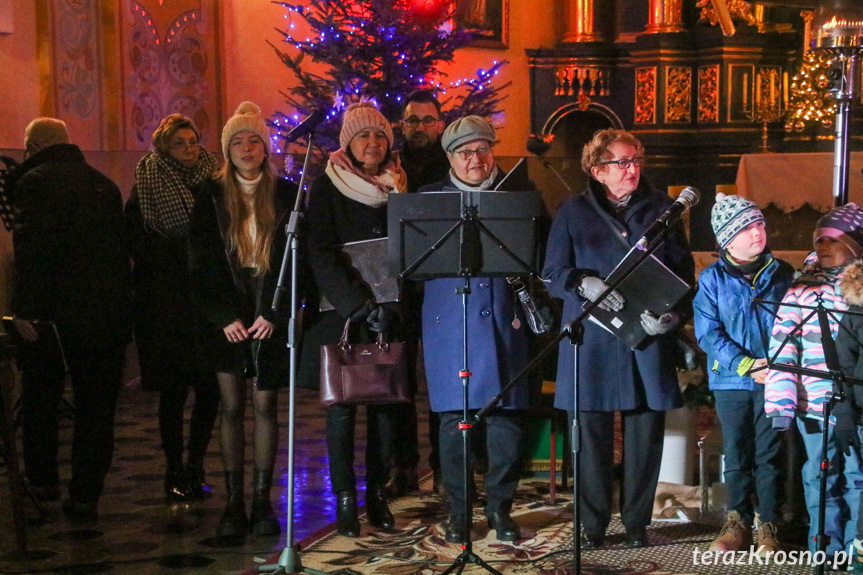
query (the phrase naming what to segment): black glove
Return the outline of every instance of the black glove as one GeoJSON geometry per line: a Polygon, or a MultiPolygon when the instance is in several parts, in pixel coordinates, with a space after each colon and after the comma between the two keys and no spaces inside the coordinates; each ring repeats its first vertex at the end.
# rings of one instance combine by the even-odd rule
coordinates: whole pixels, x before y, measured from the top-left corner
{"type": "MultiPolygon", "coordinates": [[[[577,289],[578,295],[590,301],[596,301],[599,296],[608,289],[608,285],[600,278],[595,276],[583,276],[578,284],[577,289]]],[[[598,307],[610,312],[616,312],[624,308],[625,301],[622,295],[615,290],[608,294],[598,307]]]]}
{"type": "Polygon", "coordinates": [[[640,322],[647,335],[653,336],[666,334],[679,325],[679,317],[676,313],[672,312],[665,313],[658,317],[647,310],[640,315],[640,322]]]}
{"type": "Polygon", "coordinates": [[[366,321],[371,331],[377,333],[389,332],[400,320],[400,314],[390,306],[384,304],[376,307],[369,314],[366,321]]]}
{"type": "Polygon", "coordinates": [[[368,318],[370,314],[375,308],[375,304],[371,300],[367,300],[365,303],[351,313],[350,318],[350,322],[353,324],[357,324],[365,322],[368,318]]]}
{"type": "Polygon", "coordinates": [[[857,454],[861,453],[861,444],[855,415],[852,410],[849,412],[841,412],[836,415],[836,424],[834,430],[834,436],[840,450],[846,455],[851,455],[852,446],[857,454]]]}

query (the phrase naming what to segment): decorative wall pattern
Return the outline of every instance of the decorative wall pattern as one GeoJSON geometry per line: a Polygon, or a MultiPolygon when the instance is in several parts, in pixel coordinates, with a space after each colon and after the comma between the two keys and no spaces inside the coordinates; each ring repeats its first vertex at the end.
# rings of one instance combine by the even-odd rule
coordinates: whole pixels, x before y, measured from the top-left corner
{"type": "Polygon", "coordinates": [[[97,0],[55,0],[52,4],[52,33],[54,40],[52,48],[52,64],[53,88],[56,110],[52,112],[67,122],[74,141],[88,147],[98,147],[101,143],[101,121],[102,99],[100,79],[102,72],[99,44],[99,9],[97,0]]]}
{"type": "Polygon", "coordinates": [[[719,65],[700,67],[698,71],[698,110],[697,121],[700,123],[718,123],[719,119],[719,65]]]}
{"type": "Polygon", "coordinates": [[[212,1],[204,8],[200,0],[173,1],[164,5],[153,0],[148,3],[129,0],[122,16],[124,25],[124,75],[125,97],[128,109],[125,115],[127,123],[126,145],[132,148],[148,149],[151,133],[163,117],[171,113],[182,113],[192,118],[201,132],[205,145],[217,143],[218,99],[217,67],[213,55],[218,53],[212,1]]]}
{"type": "Polygon", "coordinates": [[[671,66],[667,68],[666,75],[665,98],[665,122],[669,123],[678,122],[691,122],[692,96],[692,70],[688,67],[671,66]]]}
{"type": "Polygon", "coordinates": [[[657,67],[648,67],[646,68],[636,68],[635,72],[636,76],[635,97],[635,124],[641,124],[656,123],[656,93],[657,67]]]}

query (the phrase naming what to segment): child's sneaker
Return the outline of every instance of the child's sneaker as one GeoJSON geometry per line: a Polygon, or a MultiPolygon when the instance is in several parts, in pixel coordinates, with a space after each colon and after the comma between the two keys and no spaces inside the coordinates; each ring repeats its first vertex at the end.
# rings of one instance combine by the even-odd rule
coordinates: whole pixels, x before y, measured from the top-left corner
{"type": "Polygon", "coordinates": [[[709,546],[709,551],[718,552],[728,552],[750,547],[752,543],[752,534],[751,527],[742,522],[740,515],[737,511],[729,511],[727,519],[718,537],[711,542],[709,546]]]}

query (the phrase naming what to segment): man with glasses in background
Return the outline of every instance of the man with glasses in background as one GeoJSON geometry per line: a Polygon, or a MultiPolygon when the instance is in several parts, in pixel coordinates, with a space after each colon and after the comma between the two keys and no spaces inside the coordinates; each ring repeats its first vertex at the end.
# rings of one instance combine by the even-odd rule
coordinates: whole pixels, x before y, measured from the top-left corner
{"type": "Polygon", "coordinates": [[[407,174],[409,194],[415,192],[422,187],[441,180],[449,169],[449,162],[440,144],[440,139],[445,127],[441,112],[441,105],[430,91],[420,90],[407,95],[403,117],[402,128],[405,139],[405,145],[402,151],[402,165],[407,174]]]}
{"type": "MultiPolygon", "coordinates": [[[[441,113],[441,105],[431,91],[417,90],[407,96],[403,114],[402,129],[405,141],[401,154],[401,164],[407,175],[408,193],[415,193],[422,187],[443,179],[449,169],[449,162],[440,144],[440,138],[445,126],[441,113]]],[[[418,424],[415,404],[403,404],[398,407],[399,413],[395,420],[395,434],[401,439],[394,444],[388,479],[385,487],[389,496],[394,498],[418,489],[418,467],[420,458],[418,446],[418,424]]],[[[438,495],[443,495],[438,452],[438,420],[435,412],[429,412],[429,436],[431,447],[429,464],[433,472],[433,489],[438,495]]],[[[404,306],[413,319],[409,324],[419,327],[419,317],[412,314],[421,308],[422,284],[418,282],[407,282],[403,289],[404,306]]],[[[415,337],[406,343],[417,344],[417,352],[409,350],[408,355],[410,359],[418,358],[419,329],[415,337]]],[[[408,365],[412,377],[417,371],[414,365],[408,365]]]]}
{"type": "MultiPolygon", "coordinates": [[[[466,531],[462,452],[462,433],[458,426],[463,414],[463,385],[457,374],[463,369],[463,310],[456,290],[465,286],[462,277],[426,280],[422,314],[422,331],[426,371],[431,409],[440,417],[440,458],[443,482],[446,490],[449,520],[445,528],[445,539],[452,543],[465,543],[471,535],[466,531]]],[[[515,294],[504,277],[471,277],[466,329],[470,339],[468,364],[471,371],[468,409],[475,413],[495,397],[507,383],[528,364],[529,346],[525,323],[518,320],[515,294]]],[[[498,540],[511,541],[521,538],[520,530],[510,513],[520,473],[521,411],[528,407],[528,386],[523,382],[507,393],[496,408],[484,418],[488,467],[483,479],[486,496],[485,515],[498,540]]],[[[493,191],[506,173],[496,165],[493,153],[495,130],[489,122],[478,116],[466,116],[456,120],[444,130],[441,142],[451,168],[443,181],[425,187],[419,191],[493,191]]],[[[515,174],[506,180],[506,190],[535,190],[532,182],[515,174]]]]}

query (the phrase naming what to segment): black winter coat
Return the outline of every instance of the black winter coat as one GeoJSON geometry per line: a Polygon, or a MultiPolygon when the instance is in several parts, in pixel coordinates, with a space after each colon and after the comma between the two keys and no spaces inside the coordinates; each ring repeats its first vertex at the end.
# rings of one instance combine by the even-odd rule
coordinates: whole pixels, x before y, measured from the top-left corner
{"type": "MultiPolygon", "coordinates": [[[[387,204],[374,208],[346,197],[337,189],[328,176],[322,175],[313,183],[308,210],[308,257],[318,291],[334,306],[335,310],[318,313],[318,301],[313,299],[309,301],[304,319],[305,327],[299,385],[310,388],[318,387],[320,362],[320,345],[338,343],[347,318],[367,301],[374,299],[372,292],[356,278],[355,271],[342,263],[333,247],[340,244],[387,237],[387,204]]],[[[418,310],[413,302],[397,306],[402,315],[402,319],[389,339],[402,340],[415,336],[418,329],[418,310]]],[[[362,326],[351,326],[351,341],[371,341],[374,335],[362,326]]],[[[380,265],[387,266],[383,260],[380,265]]]]}
{"type": "Polygon", "coordinates": [[[199,336],[207,365],[216,371],[242,374],[246,366],[250,346],[259,389],[276,389],[289,384],[289,351],[287,347],[287,325],[290,315],[288,298],[282,298],[283,304],[278,314],[272,310],[271,306],[286,245],[286,237],[283,231],[296,197],[296,188],[286,180],[278,178],[276,189],[276,231],[270,253],[270,272],[255,278],[255,294],[247,294],[241,277],[242,271],[236,256],[227,246],[229,218],[224,202],[222,185],[216,180],[206,181],[196,195],[196,201],[190,219],[189,248],[189,264],[193,298],[207,322],[199,336]],[[252,321],[260,315],[276,326],[270,339],[231,343],[224,335],[223,328],[237,319],[252,321]],[[254,301],[254,317],[246,319],[249,299],[254,301]]]}
{"type": "Polygon", "coordinates": [[[162,390],[166,381],[182,381],[178,374],[190,373],[203,368],[200,350],[196,342],[203,325],[203,320],[192,298],[188,266],[188,240],[168,238],[145,228],[136,187],[134,187],[125,207],[126,224],[130,250],[133,260],[133,279],[134,283],[133,314],[142,385],[146,390],[162,390]]]}
{"type": "Polygon", "coordinates": [[[15,265],[12,310],[21,319],[55,321],[65,346],[85,349],[121,345],[131,340],[130,298],[131,294],[131,277],[124,230],[122,197],[119,189],[109,178],[88,164],[79,148],[71,144],[60,144],[42,150],[20,165],[13,174],[16,217],[13,234],[15,265]]]}

